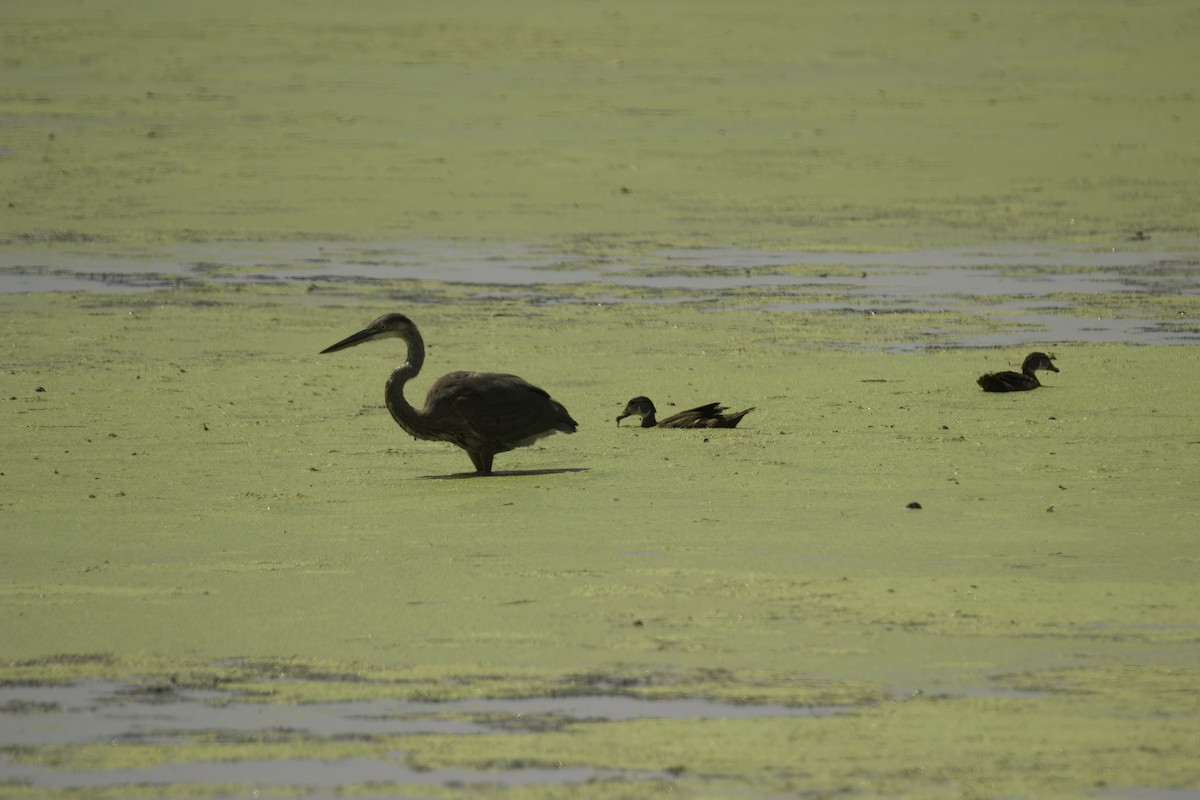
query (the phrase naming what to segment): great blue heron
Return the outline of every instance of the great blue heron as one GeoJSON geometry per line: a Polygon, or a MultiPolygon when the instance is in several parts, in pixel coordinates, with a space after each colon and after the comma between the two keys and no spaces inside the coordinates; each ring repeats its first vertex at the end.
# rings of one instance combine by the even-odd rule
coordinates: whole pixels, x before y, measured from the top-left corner
{"type": "Polygon", "coordinates": [[[639,416],[641,420],[641,427],[692,428],[735,428],[743,417],[755,408],[751,407],[732,414],[722,414],[727,408],[715,402],[677,413],[661,421],[656,420],[656,409],[649,397],[639,396],[631,399],[620,416],[616,419],[618,427],[622,419],[631,416],[639,416]]]}
{"type": "Polygon", "coordinates": [[[977,379],[978,385],[982,387],[984,391],[995,392],[1025,391],[1035,389],[1042,385],[1036,376],[1036,370],[1041,369],[1048,370],[1056,373],[1060,370],[1052,363],[1051,356],[1041,352],[1033,352],[1026,357],[1023,363],[1021,373],[1008,371],[984,374],[977,379]]]}
{"type": "Polygon", "coordinates": [[[420,373],[425,357],[424,341],[415,324],[403,314],[391,313],[379,317],[362,330],[320,352],[329,353],[366,342],[388,338],[399,338],[407,344],[407,360],[393,371],[386,383],[385,400],[392,417],[403,429],[417,439],[450,442],[466,450],[478,474],[491,474],[494,454],[531,444],[538,439],[557,432],[574,433],[578,426],[563,406],[551,398],[547,392],[514,375],[483,372],[455,371],[442,376],[429,388],[423,409],[415,409],[405,398],[403,392],[406,382],[420,373]]]}

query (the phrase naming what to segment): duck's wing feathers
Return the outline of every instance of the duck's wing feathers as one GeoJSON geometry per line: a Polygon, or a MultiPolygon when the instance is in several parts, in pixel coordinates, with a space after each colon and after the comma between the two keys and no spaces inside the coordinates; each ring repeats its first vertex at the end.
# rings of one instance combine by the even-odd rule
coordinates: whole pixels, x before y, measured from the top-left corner
{"type": "Polygon", "coordinates": [[[1036,378],[1022,373],[1008,371],[981,375],[977,380],[977,384],[985,391],[994,392],[1027,391],[1036,388],[1040,385],[1036,378]]]}
{"type": "Polygon", "coordinates": [[[743,417],[750,412],[754,410],[754,407],[750,407],[738,412],[724,415],[718,418],[722,421],[721,427],[727,427],[732,428],[736,427],[743,417]]]}
{"type": "Polygon", "coordinates": [[[680,412],[658,422],[658,427],[712,427],[704,423],[710,422],[718,418],[721,411],[725,410],[724,406],[714,402],[680,412]]]}

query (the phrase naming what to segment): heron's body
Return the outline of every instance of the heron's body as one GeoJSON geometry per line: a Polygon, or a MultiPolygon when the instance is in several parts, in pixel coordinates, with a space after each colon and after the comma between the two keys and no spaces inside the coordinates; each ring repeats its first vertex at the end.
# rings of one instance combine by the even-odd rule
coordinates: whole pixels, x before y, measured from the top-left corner
{"type": "Polygon", "coordinates": [[[479,474],[491,474],[494,455],[531,444],[538,439],[557,432],[574,433],[578,426],[563,406],[551,398],[547,392],[515,375],[484,372],[455,371],[438,378],[428,390],[423,408],[415,409],[404,397],[405,384],[420,372],[425,356],[423,339],[412,321],[400,314],[388,314],[378,318],[361,331],[325,349],[323,354],[380,338],[399,338],[406,342],[408,351],[406,362],[394,370],[386,383],[385,400],[392,417],[402,429],[417,439],[450,442],[466,450],[479,474]]]}
{"type": "Polygon", "coordinates": [[[743,417],[755,408],[751,407],[732,414],[725,414],[726,407],[715,402],[680,412],[660,421],[656,420],[656,408],[649,398],[639,395],[628,402],[623,412],[617,419],[618,426],[624,417],[637,416],[641,418],[641,427],[688,428],[735,428],[743,417]]]}
{"type": "Polygon", "coordinates": [[[1058,373],[1058,369],[1052,362],[1051,357],[1042,352],[1035,352],[1029,354],[1024,361],[1021,372],[1008,371],[984,374],[977,379],[977,383],[984,391],[997,392],[1027,391],[1037,388],[1042,385],[1036,376],[1036,370],[1042,369],[1058,373]]]}

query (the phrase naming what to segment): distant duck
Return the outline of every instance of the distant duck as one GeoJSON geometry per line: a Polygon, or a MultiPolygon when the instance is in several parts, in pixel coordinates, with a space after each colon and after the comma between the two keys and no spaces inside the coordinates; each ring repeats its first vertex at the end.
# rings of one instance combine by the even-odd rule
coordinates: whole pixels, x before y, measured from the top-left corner
{"type": "Polygon", "coordinates": [[[1027,391],[1037,388],[1042,385],[1036,376],[1036,370],[1042,369],[1058,373],[1059,369],[1052,363],[1050,355],[1040,352],[1033,352],[1026,357],[1023,363],[1021,373],[1008,371],[984,374],[977,379],[978,385],[982,387],[984,391],[995,392],[1027,391]]]}
{"type": "Polygon", "coordinates": [[[639,416],[641,420],[641,427],[688,428],[735,428],[743,417],[755,408],[751,407],[732,414],[724,414],[726,407],[715,402],[677,413],[661,421],[656,420],[656,409],[652,401],[643,395],[630,399],[623,412],[616,420],[618,427],[621,420],[630,416],[639,416]]]}

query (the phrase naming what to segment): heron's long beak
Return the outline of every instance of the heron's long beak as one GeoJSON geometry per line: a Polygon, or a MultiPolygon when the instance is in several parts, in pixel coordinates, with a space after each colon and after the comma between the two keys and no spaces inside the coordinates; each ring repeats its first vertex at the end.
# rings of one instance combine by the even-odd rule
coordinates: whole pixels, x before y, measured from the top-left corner
{"type": "Polygon", "coordinates": [[[620,423],[621,420],[629,416],[631,416],[632,415],[628,413],[624,413],[619,416],[616,419],[617,426],[619,427],[620,423]]]}
{"type": "Polygon", "coordinates": [[[366,328],[320,351],[320,354],[328,353],[344,349],[364,342],[369,340],[380,332],[374,328],[366,328]]]}

